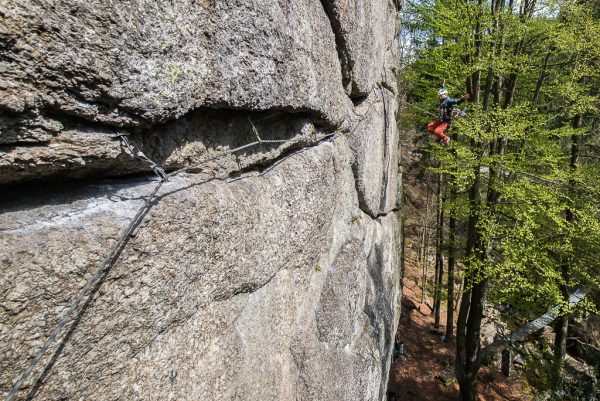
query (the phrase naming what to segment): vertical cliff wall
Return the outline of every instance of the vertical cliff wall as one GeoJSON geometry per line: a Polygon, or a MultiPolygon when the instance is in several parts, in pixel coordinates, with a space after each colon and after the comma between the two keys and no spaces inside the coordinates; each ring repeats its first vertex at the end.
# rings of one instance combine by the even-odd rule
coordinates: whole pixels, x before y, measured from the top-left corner
{"type": "Polygon", "coordinates": [[[399,306],[398,146],[395,91],[396,62],[395,43],[397,2],[390,0],[303,0],[279,3],[270,0],[62,1],[7,0],[0,5],[0,184],[3,195],[0,201],[0,394],[6,397],[63,316],[145,202],[152,199],[151,206],[105,274],[101,274],[16,395],[16,399],[273,400],[382,400],[384,396],[399,306]],[[154,197],[149,198],[158,181],[144,161],[132,158],[118,140],[111,139],[115,129],[128,134],[151,158],[172,172],[189,169],[171,176],[154,197]],[[282,142],[257,144],[232,153],[226,152],[259,139],[282,142]]]}

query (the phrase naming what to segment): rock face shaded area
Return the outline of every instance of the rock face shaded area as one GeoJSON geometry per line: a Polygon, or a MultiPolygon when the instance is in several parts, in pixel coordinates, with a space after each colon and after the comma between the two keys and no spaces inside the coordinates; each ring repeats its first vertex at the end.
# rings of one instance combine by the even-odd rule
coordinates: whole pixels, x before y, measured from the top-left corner
{"type": "Polygon", "coordinates": [[[400,301],[398,197],[398,138],[395,121],[393,45],[396,5],[393,1],[302,1],[285,4],[263,1],[177,1],[169,2],[39,2],[4,2],[0,35],[9,46],[1,48],[0,119],[0,184],[4,185],[0,219],[0,394],[6,395],[157,183],[145,164],[130,157],[110,136],[115,128],[128,132],[148,156],[172,170],[201,163],[192,172],[175,175],[162,186],[154,205],[88,301],[77,308],[75,321],[63,330],[16,397],[40,399],[337,400],[381,400],[384,396],[400,301]],[[290,142],[256,146],[201,164],[221,152],[261,139],[290,140],[290,142]]]}

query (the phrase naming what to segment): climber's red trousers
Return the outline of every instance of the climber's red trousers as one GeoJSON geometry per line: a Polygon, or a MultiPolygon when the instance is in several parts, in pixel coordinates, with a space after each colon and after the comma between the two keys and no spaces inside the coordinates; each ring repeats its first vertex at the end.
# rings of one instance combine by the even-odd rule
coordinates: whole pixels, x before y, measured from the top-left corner
{"type": "Polygon", "coordinates": [[[428,124],[427,128],[429,132],[437,136],[442,142],[447,142],[448,138],[445,134],[445,130],[448,128],[449,124],[440,120],[435,120],[428,124]]]}

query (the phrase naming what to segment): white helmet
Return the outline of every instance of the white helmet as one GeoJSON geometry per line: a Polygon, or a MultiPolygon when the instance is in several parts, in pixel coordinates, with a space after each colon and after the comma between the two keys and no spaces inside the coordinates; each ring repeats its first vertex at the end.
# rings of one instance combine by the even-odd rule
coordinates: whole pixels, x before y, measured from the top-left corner
{"type": "Polygon", "coordinates": [[[438,90],[438,96],[448,95],[448,91],[444,88],[442,88],[438,90]]]}

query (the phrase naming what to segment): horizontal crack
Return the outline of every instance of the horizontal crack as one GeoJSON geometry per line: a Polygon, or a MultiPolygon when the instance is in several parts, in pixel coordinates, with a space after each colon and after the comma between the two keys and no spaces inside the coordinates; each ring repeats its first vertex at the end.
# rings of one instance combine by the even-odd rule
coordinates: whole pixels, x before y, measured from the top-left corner
{"type": "Polygon", "coordinates": [[[361,207],[359,207],[361,211],[370,217],[374,220],[375,220],[379,218],[385,217],[392,213],[396,213],[402,210],[400,209],[402,208],[396,208],[398,207],[388,210],[390,211],[380,213],[378,214],[372,214],[365,210],[361,207]]]}
{"type": "MultiPolygon", "coordinates": [[[[119,131],[130,135],[131,139],[145,155],[158,164],[171,171],[192,166],[203,158],[216,160],[216,156],[226,152],[221,149],[247,149],[218,165],[210,166],[222,174],[235,173],[236,163],[241,167],[269,164],[281,152],[288,152],[288,148],[297,148],[311,142],[313,133],[320,131],[310,113],[284,113],[274,110],[259,112],[243,110],[219,110],[203,108],[172,122],[143,129],[128,129],[119,131]],[[258,135],[264,139],[264,143],[254,146],[243,147],[259,140],[258,135]]],[[[110,141],[115,127],[101,123],[85,124],[62,115],[71,122],[70,129],[52,137],[49,142],[25,142],[0,144],[0,157],[5,162],[0,168],[0,185],[15,185],[29,181],[46,182],[70,181],[74,179],[125,176],[140,172],[134,160],[110,141]]]]}

